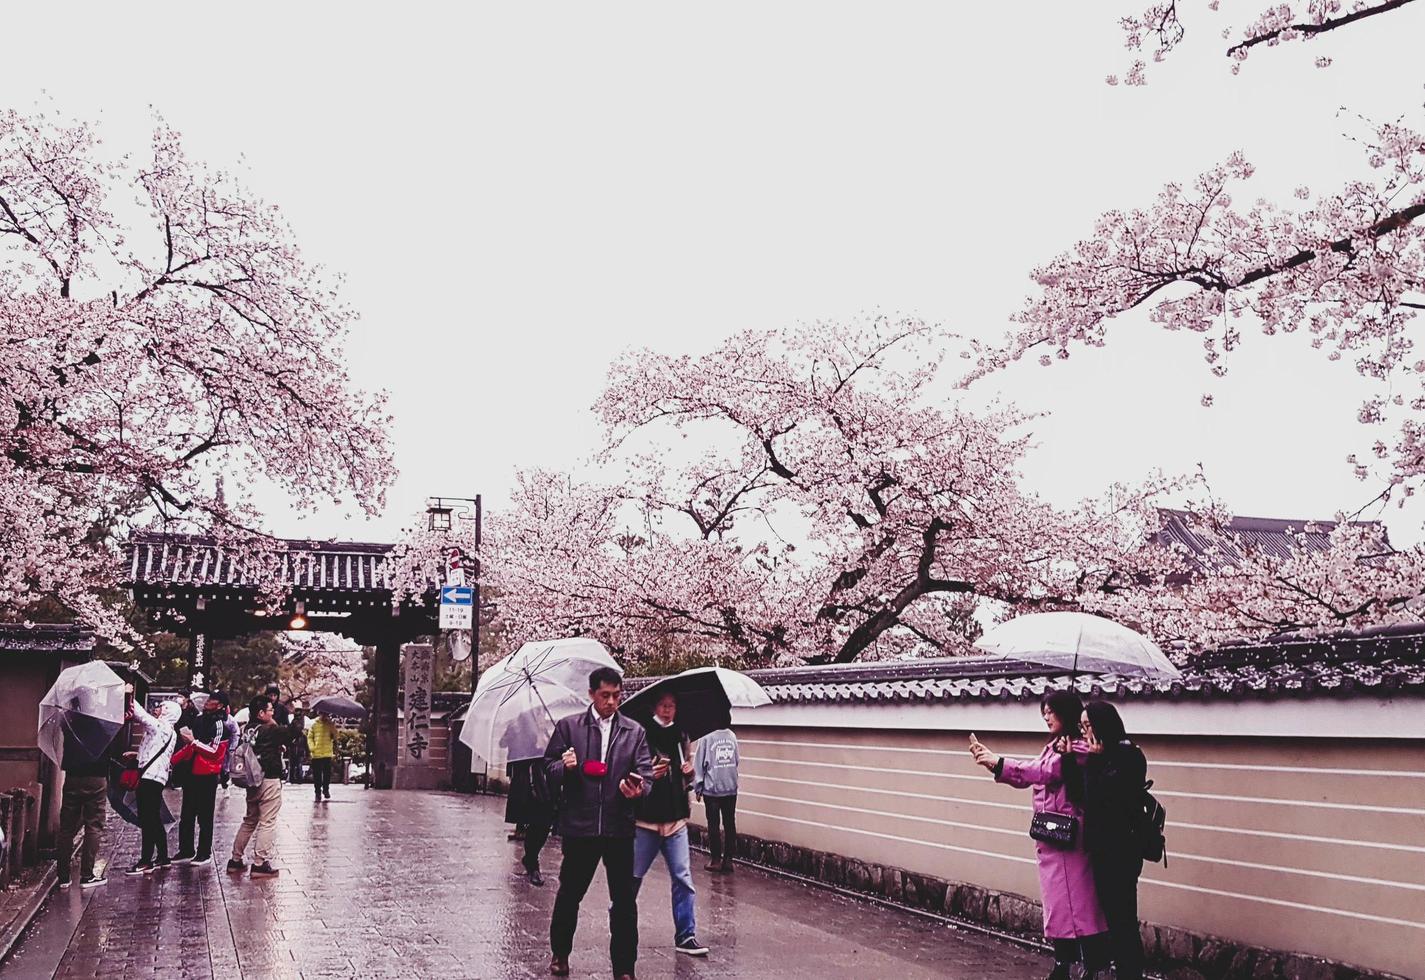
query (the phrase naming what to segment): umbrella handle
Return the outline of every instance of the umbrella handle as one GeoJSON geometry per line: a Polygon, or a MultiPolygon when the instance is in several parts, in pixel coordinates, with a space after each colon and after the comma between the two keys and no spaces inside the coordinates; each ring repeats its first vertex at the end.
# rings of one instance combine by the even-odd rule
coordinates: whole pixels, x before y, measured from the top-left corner
{"type": "Polygon", "coordinates": [[[542,697],[539,693],[532,674],[526,666],[524,672],[532,690],[549,720],[552,728],[556,723],[552,715],[542,697]]]}

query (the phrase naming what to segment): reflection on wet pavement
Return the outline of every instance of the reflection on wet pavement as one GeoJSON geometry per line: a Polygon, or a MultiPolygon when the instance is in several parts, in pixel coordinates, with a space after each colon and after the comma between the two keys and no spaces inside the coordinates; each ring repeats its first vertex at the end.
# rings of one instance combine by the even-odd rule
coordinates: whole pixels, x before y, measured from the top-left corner
{"type": "MultiPolygon", "coordinates": [[[[549,915],[557,882],[558,840],[544,850],[545,888],[534,888],[517,875],[515,844],[506,843],[501,799],[436,793],[364,791],[358,787],[334,786],[332,802],[314,806],[307,786],[287,787],[278,835],[280,877],[260,882],[224,874],[223,865],[244,805],[240,790],[219,799],[214,866],[181,866],[144,878],[121,875],[138,855],[135,829],[111,820],[114,836],[109,884],[93,891],[57,892],[2,972],[6,978],[266,978],[530,978],[547,976],[549,915]]],[[[731,876],[706,874],[695,861],[699,936],[713,951],[707,959],[674,953],[667,873],[656,863],[640,895],[640,978],[772,977],[805,978],[1034,978],[1048,971],[1047,959],[1031,951],[742,867],[731,876]]],[[[599,876],[584,902],[571,966],[575,977],[608,977],[607,890],[599,876]]]]}

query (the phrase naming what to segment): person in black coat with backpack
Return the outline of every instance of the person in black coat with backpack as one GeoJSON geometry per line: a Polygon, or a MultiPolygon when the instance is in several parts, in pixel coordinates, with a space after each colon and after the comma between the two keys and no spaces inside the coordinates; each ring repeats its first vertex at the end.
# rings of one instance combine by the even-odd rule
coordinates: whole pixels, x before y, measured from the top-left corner
{"type": "Polygon", "coordinates": [[[1113,704],[1099,700],[1086,704],[1081,727],[1089,751],[1086,761],[1078,766],[1083,787],[1085,843],[1091,859],[1099,901],[1108,923],[1116,976],[1120,980],[1137,980],[1142,977],[1144,959],[1137,910],[1137,888],[1144,861],[1144,805],[1147,761],[1141,749],[1128,738],[1123,721],[1113,704]]]}

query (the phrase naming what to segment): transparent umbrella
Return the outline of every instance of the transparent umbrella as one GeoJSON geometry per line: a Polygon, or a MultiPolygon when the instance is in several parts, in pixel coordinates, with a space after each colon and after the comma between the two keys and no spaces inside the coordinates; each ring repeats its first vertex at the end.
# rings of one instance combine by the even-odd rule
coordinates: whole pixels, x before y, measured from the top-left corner
{"type": "Polygon", "coordinates": [[[40,703],[38,740],[40,749],[59,766],[67,756],[70,761],[93,762],[103,758],[125,719],[126,693],[124,680],[102,661],[92,661],[63,670],[40,703]]]}
{"type": "Polygon", "coordinates": [[[1180,672],[1153,642],[1138,632],[1106,618],[1079,612],[1051,612],[1024,615],[987,630],[974,646],[1011,659],[1058,668],[1070,673],[1086,672],[1161,677],[1179,677],[1180,672]]]}
{"type": "Polygon", "coordinates": [[[528,642],[511,655],[496,663],[482,676],[467,713],[460,739],[476,755],[497,768],[506,762],[542,757],[557,719],[588,706],[588,676],[596,667],[620,668],[603,645],[589,638],[528,642]]]}

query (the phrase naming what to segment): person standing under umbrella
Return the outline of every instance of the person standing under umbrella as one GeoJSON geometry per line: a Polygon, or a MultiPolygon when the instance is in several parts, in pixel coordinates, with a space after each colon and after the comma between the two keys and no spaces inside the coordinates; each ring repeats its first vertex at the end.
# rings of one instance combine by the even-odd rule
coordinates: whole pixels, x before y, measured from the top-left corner
{"type": "Polygon", "coordinates": [[[173,755],[173,764],[186,763],[192,768],[183,785],[183,799],[179,830],[179,852],[173,860],[200,866],[210,864],[217,788],[228,749],[224,728],[227,705],[226,696],[219,692],[206,696],[201,712],[194,716],[189,727],[180,727],[178,737],[184,744],[173,755]],[[198,831],[195,850],[195,823],[198,831]]]}
{"type": "Polygon", "coordinates": [[[84,831],[81,858],[81,888],[89,888],[104,884],[105,876],[96,873],[96,861],[102,842],[106,811],[109,768],[121,752],[127,728],[122,728],[112,736],[109,746],[95,759],[89,746],[91,741],[77,730],[89,719],[75,715],[65,729],[62,768],[64,773],[59,834],[57,842],[58,882],[61,888],[70,888],[75,840],[82,822],[84,831]]]}
{"type": "Polygon", "coordinates": [[[315,802],[330,800],[330,784],[333,764],[336,729],[329,715],[319,709],[316,719],[306,733],[305,739],[309,754],[315,802]]]}
{"type": "Polygon", "coordinates": [[[560,795],[559,824],[564,856],[550,925],[551,975],[568,977],[579,906],[602,861],[610,894],[610,954],[614,977],[632,979],[637,958],[638,924],[634,876],[634,801],[647,793],[652,777],[651,759],[643,727],[617,712],[622,695],[622,678],[616,669],[598,666],[589,676],[590,709],[559,719],[543,756],[551,790],[560,795]]]}
{"type": "Polygon", "coordinates": [[[738,788],[739,748],[737,738],[729,726],[699,738],[694,760],[694,791],[705,807],[708,841],[711,859],[705,870],[716,872],[733,872],[736,849],[736,832],[735,813],[738,788]]]}
{"type": "Polygon", "coordinates": [[[510,780],[504,822],[514,824],[521,834],[513,839],[523,841],[521,864],[524,874],[532,885],[541,886],[545,883],[539,868],[539,855],[551,832],[554,816],[543,760],[533,759],[508,762],[505,770],[510,780]]]}
{"type": "Polygon", "coordinates": [[[676,725],[677,697],[668,691],[657,700],[651,724],[646,726],[647,737],[653,753],[652,788],[638,804],[634,848],[634,874],[636,892],[657,855],[662,854],[671,879],[672,909],[675,927],[675,949],[688,955],[705,956],[709,950],[696,939],[695,892],[691,872],[687,825],[690,812],[688,794],[694,779],[694,766],[688,738],[676,725]]]}
{"type": "Polygon", "coordinates": [[[163,823],[163,790],[167,783],[176,735],[174,727],[183,711],[177,701],[166,701],[160,705],[157,716],[151,714],[135,700],[130,706],[129,717],[137,721],[145,732],[137,754],[139,774],[137,797],[142,842],[140,860],[125,873],[131,876],[147,874],[170,867],[171,863],[168,856],[167,831],[163,823]]]}
{"type": "Polygon", "coordinates": [[[1137,890],[1144,863],[1140,826],[1143,816],[1144,789],[1147,779],[1147,763],[1143,750],[1130,739],[1116,707],[1101,699],[1086,704],[1082,730],[1088,753],[1080,765],[1073,756],[1064,756],[1066,780],[1078,768],[1083,778],[1086,846],[1091,857],[1097,894],[1108,922],[1116,980],[1140,980],[1143,974],[1144,959],[1137,908],[1137,890]]]}
{"type": "MultiPolygon", "coordinates": [[[[1065,844],[1035,837],[1038,869],[1041,883],[1045,935],[1052,942],[1055,964],[1048,980],[1069,980],[1074,963],[1083,958],[1085,978],[1103,978],[1108,965],[1108,923],[1099,903],[1091,861],[1081,833],[1065,844]]],[[[1052,691],[1041,700],[1041,715],[1052,738],[1034,760],[1010,760],[991,751],[972,732],[969,745],[975,763],[991,771],[996,781],[1016,788],[1032,788],[1034,811],[1082,826],[1084,816],[1082,782],[1075,773],[1066,779],[1064,758],[1071,754],[1087,753],[1087,747],[1074,741],[1084,708],[1080,697],[1071,691],[1052,691]]]]}

